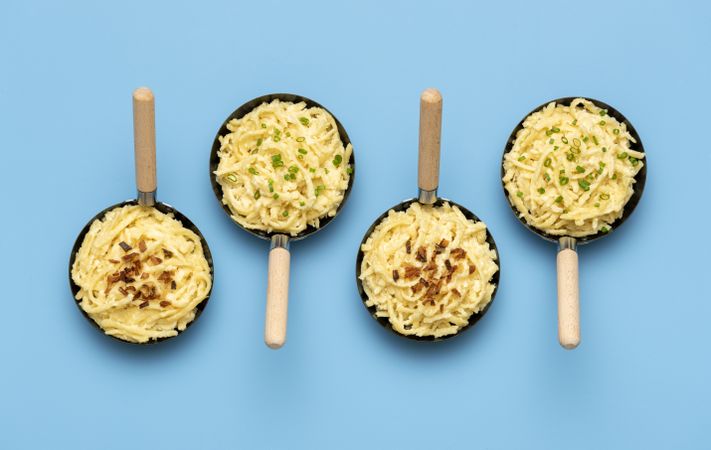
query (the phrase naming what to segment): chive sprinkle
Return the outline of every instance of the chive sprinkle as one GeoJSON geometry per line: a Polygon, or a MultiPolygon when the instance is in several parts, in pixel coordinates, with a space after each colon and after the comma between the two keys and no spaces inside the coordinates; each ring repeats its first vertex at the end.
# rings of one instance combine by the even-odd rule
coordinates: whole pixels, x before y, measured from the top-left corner
{"type": "Polygon", "coordinates": [[[615,173],[611,178],[614,180],[618,179],[617,178],[617,173],[615,173]]]}
{"type": "Polygon", "coordinates": [[[298,166],[294,165],[293,165],[288,168],[289,173],[296,174],[299,170],[298,166]]]}
{"type": "Polygon", "coordinates": [[[559,179],[560,186],[561,185],[567,185],[569,181],[569,178],[564,176],[561,176],[559,179]]]}
{"type": "Polygon", "coordinates": [[[256,145],[258,146],[262,146],[261,145],[263,141],[262,137],[261,139],[260,137],[257,141],[256,145]]]}
{"type": "Polygon", "coordinates": [[[548,130],[545,132],[546,136],[550,136],[554,133],[553,132],[552,130],[548,130]]]}
{"type": "Polygon", "coordinates": [[[578,180],[578,182],[579,186],[585,191],[588,191],[590,188],[590,183],[587,181],[583,179],[578,180]]]}
{"type": "Polygon", "coordinates": [[[605,116],[607,114],[607,110],[606,109],[602,109],[599,111],[599,115],[601,116],[605,116]]]}
{"type": "Polygon", "coordinates": [[[343,157],[342,159],[342,155],[338,154],[336,154],[332,162],[334,166],[337,167],[341,164],[343,157]]]}
{"type": "Polygon", "coordinates": [[[598,140],[596,136],[591,137],[593,138],[593,141],[595,145],[599,145],[599,144],[598,140]]]}
{"type": "Polygon", "coordinates": [[[545,193],[545,189],[543,188],[538,188],[538,190],[537,190],[539,194],[543,194],[545,193]]]}
{"type": "Polygon", "coordinates": [[[238,179],[236,175],[232,173],[230,173],[225,177],[228,181],[233,182],[233,183],[237,181],[237,179],[238,179]]]}
{"type": "Polygon", "coordinates": [[[304,117],[300,117],[299,120],[304,126],[309,126],[310,121],[309,120],[308,118],[304,117]]]}
{"type": "Polygon", "coordinates": [[[605,126],[606,124],[607,123],[603,120],[601,120],[600,122],[599,120],[599,125],[601,126],[605,126]]]}
{"type": "Polygon", "coordinates": [[[297,137],[296,140],[298,142],[304,142],[305,140],[305,138],[303,137],[297,137]]]}
{"type": "Polygon", "coordinates": [[[561,131],[560,130],[558,127],[553,127],[552,130],[553,133],[557,133],[561,131]]]}
{"type": "Polygon", "coordinates": [[[300,148],[299,147],[298,152],[304,155],[307,154],[307,150],[303,149],[305,148],[300,148]]]}
{"type": "Polygon", "coordinates": [[[579,139],[575,138],[573,140],[573,146],[578,147],[580,147],[581,143],[581,141],[579,139]]]}
{"type": "Polygon", "coordinates": [[[576,165],[576,172],[579,173],[584,173],[585,171],[585,169],[583,167],[578,165],[577,167],[576,165]]]}
{"type": "Polygon", "coordinates": [[[603,233],[607,233],[609,232],[609,228],[605,227],[601,227],[600,230],[603,233]]]}
{"type": "Polygon", "coordinates": [[[303,206],[301,207],[305,206],[305,202],[304,201],[300,201],[300,206],[303,206]]]}
{"type": "Polygon", "coordinates": [[[551,158],[546,158],[543,165],[546,167],[550,167],[552,163],[552,162],[551,158]]]}
{"type": "Polygon", "coordinates": [[[315,173],[316,171],[316,169],[314,168],[309,168],[309,170],[311,173],[315,173]]]}
{"type": "Polygon", "coordinates": [[[622,152],[617,155],[617,158],[623,160],[627,158],[628,156],[628,154],[626,152],[622,152]]]}
{"type": "Polygon", "coordinates": [[[274,192],[273,181],[272,179],[269,179],[268,184],[269,192],[274,192]]]}
{"type": "Polygon", "coordinates": [[[639,160],[636,158],[630,156],[629,159],[630,163],[634,166],[638,165],[639,160]]]}
{"type": "Polygon", "coordinates": [[[562,196],[558,196],[555,200],[556,203],[561,203],[563,202],[563,198],[562,196]]]}
{"type": "Polygon", "coordinates": [[[272,197],[276,200],[277,199],[279,199],[279,195],[278,193],[274,193],[272,197]]]}
{"type": "Polygon", "coordinates": [[[525,160],[527,158],[524,156],[520,156],[518,159],[519,162],[521,162],[525,160]]]}
{"type": "Polygon", "coordinates": [[[584,137],[583,138],[583,142],[586,142],[590,139],[588,138],[590,137],[586,136],[584,137]]]}
{"type": "Polygon", "coordinates": [[[517,191],[516,194],[516,196],[520,197],[518,198],[523,198],[523,194],[524,195],[522,191],[517,191]]]}
{"type": "Polygon", "coordinates": [[[353,174],[353,168],[349,166],[348,168],[347,166],[346,173],[350,175],[353,174]]]}
{"type": "Polygon", "coordinates": [[[280,154],[276,154],[271,157],[273,167],[276,168],[284,166],[284,163],[280,154]]]}
{"type": "Polygon", "coordinates": [[[257,175],[260,173],[253,167],[249,167],[248,170],[252,175],[257,175]]]}
{"type": "Polygon", "coordinates": [[[572,123],[570,124],[574,126],[577,124],[577,119],[574,119],[572,123]]]}
{"type": "Polygon", "coordinates": [[[260,192],[259,191],[255,191],[254,196],[255,199],[259,199],[261,196],[260,192]]]}
{"type": "Polygon", "coordinates": [[[562,137],[561,140],[564,144],[568,144],[569,141],[568,140],[566,137],[562,137]]]}
{"type": "Polygon", "coordinates": [[[282,216],[284,217],[288,217],[289,213],[286,209],[284,212],[283,210],[282,216]]]}
{"type": "Polygon", "coordinates": [[[607,152],[607,148],[605,147],[603,147],[602,150],[604,153],[607,152]]]}
{"type": "Polygon", "coordinates": [[[546,182],[550,182],[551,179],[549,174],[547,172],[545,173],[544,174],[544,178],[546,182]]]}
{"type": "Polygon", "coordinates": [[[598,208],[600,207],[600,203],[597,203],[597,201],[594,205],[594,207],[598,208]]]}
{"type": "Polygon", "coordinates": [[[618,128],[616,128],[613,130],[613,134],[618,135],[619,135],[620,131],[618,128]]]}
{"type": "Polygon", "coordinates": [[[263,123],[261,123],[261,128],[266,129],[267,127],[267,125],[263,123]]]}
{"type": "Polygon", "coordinates": [[[574,154],[572,153],[567,153],[566,155],[566,159],[569,161],[573,161],[575,158],[574,154]]]}
{"type": "Polygon", "coordinates": [[[549,141],[549,144],[553,144],[555,142],[553,138],[552,137],[549,141]]]}
{"type": "Polygon", "coordinates": [[[610,195],[606,193],[603,193],[598,197],[602,200],[608,200],[610,199],[610,195]]]}

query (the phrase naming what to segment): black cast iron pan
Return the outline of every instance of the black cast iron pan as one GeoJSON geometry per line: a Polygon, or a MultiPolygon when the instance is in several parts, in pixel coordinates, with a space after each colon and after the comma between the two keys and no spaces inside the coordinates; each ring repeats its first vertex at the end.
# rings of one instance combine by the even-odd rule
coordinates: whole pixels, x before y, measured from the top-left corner
{"type": "Polygon", "coordinates": [[[418,174],[418,185],[419,191],[418,198],[408,199],[387,210],[376,219],[367,231],[359,247],[356,259],[355,275],[358,292],[369,314],[384,327],[399,336],[419,341],[441,341],[461,334],[480,320],[492,304],[498,290],[501,264],[499,259],[499,253],[493,237],[488,228],[486,240],[492,250],[496,253],[499,268],[490,281],[496,285],[491,300],[484,309],[470,317],[467,325],[462,328],[456,333],[437,338],[430,336],[405,335],[394,330],[388,318],[377,316],[375,306],[368,307],[365,303],[369,300],[360,279],[362,262],[364,256],[362,247],[374,230],[388,215],[390,210],[398,211],[405,211],[411,204],[418,202],[425,205],[440,206],[445,203],[458,207],[465,217],[472,222],[480,222],[479,218],[473,213],[461,205],[448,199],[438,198],[440,146],[441,129],[442,97],[438,90],[429,88],[422,92],[420,102],[420,128],[418,174]]]}
{"type": "MultiPolygon", "coordinates": [[[[173,215],[183,226],[192,231],[200,238],[204,255],[210,267],[210,276],[214,277],[213,261],[209,247],[205,239],[197,227],[184,215],[170,205],[156,201],[157,184],[156,165],[154,100],[152,92],[147,88],[140,88],[133,92],[135,152],[137,199],[128,200],[108,207],[97,214],[85,225],[76,239],[71,252],[69,263],[69,284],[74,299],[80,289],[73,281],[71,274],[77,253],[81,246],[88,231],[95,220],[101,220],[111,210],[129,205],[139,205],[156,208],[160,212],[173,215]]],[[[200,316],[210,297],[211,289],[206,298],[198,304],[195,318],[186,327],[190,327],[200,316]]],[[[79,301],[75,301],[78,308],[87,320],[98,329],[104,332],[100,327],[81,307],[79,301]]],[[[166,337],[148,341],[139,345],[151,344],[164,341],[171,338],[166,337]]],[[[135,344],[139,344],[115,336],[107,335],[119,341],[135,344]]],[[[182,334],[184,330],[177,333],[182,334]]]]}
{"type": "MultiPolygon", "coordinates": [[[[295,236],[278,232],[270,232],[246,228],[233,220],[240,228],[257,237],[271,242],[269,257],[268,280],[265,325],[265,343],[271,348],[278,349],[285,343],[286,337],[290,259],[289,245],[290,241],[297,241],[312,235],[326,226],[333,221],[343,208],[352,189],[355,176],[355,153],[351,153],[350,160],[342,163],[352,168],[347,188],[334,216],[330,217],[326,216],[321,218],[319,228],[309,226],[295,236]]],[[[223,190],[215,175],[219,162],[218,152],[220,148],[219,137],[228,134],[227,124],[232,120],[241,118],[262,104],[271,102],[276,99],[286,102],[298,103],[303,101],[309,108],[314,107],[321,108],[329,112],[336,122],[339,135],[344,147],[349,144],[350,140],[344,128],[335,115],[318,103],[308,98],[294,94],[282,93],[277,93],[258,97],[245,103],[228,116],[219,129],[214,139],[210,155],[209,166],[210,181],[216,197],[226,214],[231,217],[232,213],[227,205],[223,203],[223,190]]]]}
{"type": "MultiPolygon", "coordinates": [[[[559,236],[551,235],[528,224],[511,202],[507,194],[503,178],[505,174],[504,163],[506,155],[512,149],[518,133],[523,127],[524,119],[548,106],[550,101],[539,106],[525,116],[514,129],[509,137],[502,156],[501,171],[502,184],[506,198],[516,218],[529,230],[544,239],[558,244],[557,264],[558,268],[558,328],[559,342],[565,349],[573,349],[580,343],[580,336],[578,269],[578,259],[576,250],[577,244],[584,244],[594,241],[614,232],[630,217],[640,200],[645,186],[648,162],[645,153],[644,164],[635,177],[636,181],[633,186],[633,194],[625,206],[621,217],[611,224],[611,231],[606,232],[600,231],[592,235],[581,237],[559,236]]],[[[552,101],[558,104],[569,106],[575,98],[583,98],[591,102],[600,108],[607,110],[607,114],[625,125],[631,136],[635,139],[637,143],[631,143],[631,149],[640,152],[645,152],[641,139],[632,124],[617,110],[611,106],[598,100],[582,97],[564,97],[552,101]]]]}

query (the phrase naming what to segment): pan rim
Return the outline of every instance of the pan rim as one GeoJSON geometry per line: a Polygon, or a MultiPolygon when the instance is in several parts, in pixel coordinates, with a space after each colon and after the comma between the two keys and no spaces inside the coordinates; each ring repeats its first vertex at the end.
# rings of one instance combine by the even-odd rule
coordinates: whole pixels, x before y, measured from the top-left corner
{"type": "Polygon", "coordinates": [[[648,163],[648,156],[641,139],[637,131],[629,119],[614,107],[602,101],[587,96],[566,96],[545,102],[532,110],[521,119],[510,134],[504,147],[500,165],[500,179],[506,201],[518,221],[534,234],[550,242],[558,243],[561,238],[571,236],[563,235],[558,236],[549,234],[528,224],[509,199],[503,179],[505,175],[504,163],[506,155],[512,150],[517,134],[523,127],[523,123],[528,117],[544,108],[549,104],[553,102],[569,106],[572,101],[578,98],[590,101],[595,105],[607,110],[608,115],[625,124],[630,134],[637,142],[630,147],[645,154],[644,163],[641,169],[634,177],[633,194],[623,207],[623,216],[611,223],[609,231],[605,233],[600,231],[591,235],[573,238],[580,245],[589,243],[611,234],[617,230],[632,214],[641,200],[646,182],[648,163]]]}
{"type": "Polygon", "coordinates": [[[439,337],[408,335],[400,333],[393,328],[388,318],[376,316],[377,307],[373,306],[369,307],[366,303],[368,297],[364,290],[360,276],[362,261],[364,256],[362,247],[375,229],[389,214],[390,210],[403,211],[412,204],[418,202],[417,198],[407,199],[388,209],[377,217],[367,230],[357,249],[355,269],[355,277],[357,289],[362,303],[369,315],[383,327],[392,333],[403,338],[419,342],[437,342],[448,341],[462,334],[467,330],[475,326],[489,310],[495,299],[500,285],[501,263],[501,255],[488,225],[476,215],[460,204],[444,197],[438,197],[436,202],[431,206],[440,206],[444,203],[448,203],[459,208],[465,217],[470,221],[481,222],[486,225],[486,241],[495,252],[498,269],[489,281],[495,286],[490,300],[484,308],[477,313],[473,313],[468,319],[468,324],[459,329],[456,333],[439,337]]]}
{"type": "Polygon", "coordinates": [[[211,286],[206,296],[196,307],[195,317],[186,326],[185,330],[177,330],[177,335],[151,339],[145,342],[135,342],[122,339],[116,336],[110,335],[81,307],[80,301],[76,299],[76,295],[80,289],[72,277],[72,270],[78,251],[83,243],[87,233],[94,221],[103,219],[108,212],[121,207],[138,204],[137,199],[128,199],[105,208],[91,218],[81,230],[74,242],[70,254],[68,270],[69,286],[75,305],[88,322],[105,336],[123,343],[139,346],[152,345],[176,338],[189,329],[201,316],[211,296],[214,285],[214,263],[211,251],[205,238],[195,224],[186,216],[171,205],[163,202],[156,202],[154,207],[164,213],[172,213],[177,220],[185,227],[196,233],[200,240],[203,247],[203,253],[208,263],[210,270],[211,286]]]}
{"type": "Polygon", "coordinates": [[[340,121],[330,110],[314,100],[298,94],[281,92],[279,93],[265,94],[254,98],[242,104],[236,109],[223,121],[216,134],[211,147],[209,158],[209,176],[212,190],[221,208],[227,215],[230,221],[246,232],[261,239],[270,240],[277,235],[287,236],[290,242],[301,240],[325,228],[338,216],[347,202],[353,187],[356,175],[356,169],[355,150],[352,151],[348,163],[352,169],[347,187],[343,194],[343,198],[332,216],[319,217],[320,227],[309,226],[294,236],[287,232],[275,231],[269,232],[247,228],[235,221],[229,208],[222,200],[224,195],[222,188],[217,181],[214,171],[219,163],[218,153],[220,146],[219,137],[229,130],[225,127],[233,119],[239,119],[262,104],[277,99],[294,103],[303,102],[309,107],[318,107],[329,113],[336,123],[340,138],[345,148],[349,144],[353,145],[344,127],[340,121]]]}

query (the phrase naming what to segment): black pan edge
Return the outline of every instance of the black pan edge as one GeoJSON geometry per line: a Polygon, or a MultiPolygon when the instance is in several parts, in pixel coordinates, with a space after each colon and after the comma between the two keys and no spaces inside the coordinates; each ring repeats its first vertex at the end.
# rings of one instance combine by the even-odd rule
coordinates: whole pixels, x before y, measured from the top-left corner
{"type": "MultiPolygon", "coordinates": [[[[352,143],[342,124],[332,112],[314,100],[299,95],[287,93],[275,93],[261,96],[248,101],[232,112],[222,124],[214,138],[210,154],[209,165],[209,175],[212,189],[218,202],[233,223],[253,235],[262,239],[269,240],[275,235],[286,233],[273,231],[269,233],[261,230],[254,230],[243,227],[232,219],[232,214],[228,206],[222,202],[223,192],[214,174],[219,162],[218,153],[220,146],[219,137],[228,133],[227,124],[233,119],[239,119],[263,103],[272,101],[276,99],[283,101],[295,103],[304,102],[309,107],[317,107],[326,110],[335,120],[341,140],[345,146],[352,143]]],[[[353,171],[350,175],[348,186],[344,194],[343,198],[334,215],[321,218],[319,228],[309,226],[295,236],[288,235],[290,240],[300,240],[326,227],[340,212],[346,203],[352,189],[356,174],[355,150],[351,153],[350,160],[344,163],[351,165],[353,171]]]]}
{"type": "Polygon", "coordinates": [[[582,98],[591,102],[600,108],[607,109],[609,115],[626,124],[628,131],[638,143],[632,145],[630,149],[645,153],[644,164],[635,177],[634,191],[624,208],[623,215],[611,224],[611,230],[607,233],[599,232],[593,235],[575,238],[578,244],[588,243],[610,234],[620,227],[634,211],[642,196],[646,181],[648,157],[638,133],[630,121],[615,108],[601,101],[587,97],[564,97],[549,101],[537,107],[527,114],[523,118],[514,129],[506,142],[500,166],[500,177],[504,194],[509,205],[515,216],[528,230],[549,241],[557,243],[562,236],[551,235],[531,226],[520,216],[518,211],[510,201],[503,180],[505,172],[503,166],[506,154],[511,150],[517,134],[523,127],[523,123],[527,117],[543,108],[552,102],[568,105],[576,98],[582,98]]]}
{"type": "MultiPolygon", "coordinates": [[[[370,236],[377,225],[388,215],[391,209],[397,212],[406,210],[411,204],[417,202],[417,199],[410,199],[402,202],[394,207],[388,209],[375,220],[368,229],[358,247],[356,260],[355,273],[357,289],[364,306],[372,318],[385,328],[394,334],[401,337],[421,342],[435,342],[444,341],[460,335],[465,331],[477,323],[486,313],[494,301],[499,287],[501,268],[501,258],[500,253],[488,226],[487,227],[487,236],[486,240],[490,247],[496,252],[497,258],[498,271],[493,276],[491,281],[495,286],[490,302],[480,312],[470,316],[468,324],[460,329],[457,333],[437,338],[429,336],[422,337],[413,335],[404,335],[393,329],[387,318],[377,316],[375,307],[369,307],[365,304],[368,298],[363,288],[360,278],[361,266],[363,258],[362,246],[370,236]]],[[[477,216],[467,209],[459,204],[448,199],[438,198],[433,206],[440,206],[444,203],[448,203],[459,208],[467,219],[476,222],[482,221],[477,216]]]]}
{"type": "Polygon", "coordinates": [[[144,343],[140,343],[124,340],[118,337],[106,334],[102,328],[81,308],[80,303],[75,297],[80,289],[74,282],[71,274],[76,255],[83,242],[86,235],[94,221],[103,219],[106,213],[116,208],[137,204],[137,200],[128,200],[123,202],[107,207],[90,219],[81,231],[75,241],[70,254],[68,274],[70,288],[74,302],[78,309],[87,320],[91,324],[104,335],[120,342],[135,345],[150,345],[172,339],[182,334],[196,322],[205,308],[211,295],[214,284],[214,268],[212,255],[206,240],[197,227],[184,215],[171,206],[160,202],[155,204],[155,208],[166,214],[172,213],[176,219],[180,221],[184,226],[194,232],[200,239],[203,248],[203,252],[210,268],[210,273],[212,281],[211,287],[205,299],[197,305],[197,311],[195,317],[191,322],[187,324],[186,329],[181,331],[175,336],[152,339],[144,343]]]}

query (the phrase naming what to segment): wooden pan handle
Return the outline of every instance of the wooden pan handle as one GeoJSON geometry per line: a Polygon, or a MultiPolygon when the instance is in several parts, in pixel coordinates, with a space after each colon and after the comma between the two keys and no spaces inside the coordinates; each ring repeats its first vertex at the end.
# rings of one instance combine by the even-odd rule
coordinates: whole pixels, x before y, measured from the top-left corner
{"type": "Polygon", "coordinates": [[[273,349],[280,349],[284,344],[286,339],[288,308],[288,299],[290,264],[290,253],[288,249],[284,247],[275,247],[270,250],[269,257],[267,297],[265,327],[265,333],[264,337],[266,345],[273,349]]]}
{"type": "Polygon", "coordinates": [[[573,349],[577,347],[580,341],[580,325],[579,292],[578,256],[576,251],[571,248],[563,248],[558,252],[557,259],[558,312],[558,329],[559,341],[562,346],[567,349],[573,349]]]}
{"type": "Polygon", "coordinates": [[[150,89],[146,87],[140,87],[133,92],[134,143],[136,179],[137,191],[146,193],[156,191],[157,186],[156,167],[155,111],[154,108],[154,96],[150,89]]]}
{"type": "Polygon", "coordinates": [[[428,88],[422,92],[420,102],[419,150],[418,175],[418,186],[421,190],[428,191],[433,191],[437,189],[439,176],[441,131],[442,103],[442,97],[439,91],[433,88],[428,88]]]}

